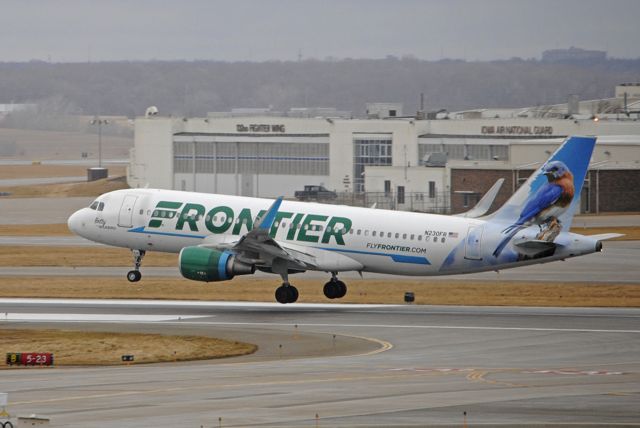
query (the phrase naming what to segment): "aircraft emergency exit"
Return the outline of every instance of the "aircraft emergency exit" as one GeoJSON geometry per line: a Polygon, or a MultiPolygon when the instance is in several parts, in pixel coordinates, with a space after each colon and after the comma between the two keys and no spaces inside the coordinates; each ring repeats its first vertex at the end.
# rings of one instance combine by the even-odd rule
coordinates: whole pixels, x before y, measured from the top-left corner
{"type": "Polygon", "coordinates": [[[249,275],[258,270],[279,275],[283,282],[274,293],[279,303],[294,303],[298,298],[298,290],[290,283],[289,275],[310,270],[327,272],[331,277],[324,287],[324,294],[331,299],[344,297],[348,287],[337,278],[340,272],[351,271],[423,276],[469,273],[510,268],[537,263],[544,263],[601,251],[601,241],[621,235],[613,234],[585,236],[569,232],[596,139],[592,137],[569,137],[556,151],[516,192],[500,209],[491,215],[484,216],[497,192],[495,187],[489,192],[492,196],[464,215],[449,216],[302,202],[154,189],[126,189],[103,194],[88,207],[75,212],[68,220],[68,226],[75,233],[89,240],[129,249],[133,252],[134,268],[126,274],[129,281],[135,282],[141,279],[140,266],[146,251],[179,253],[178,268],[185,278],[205,282],[230,280],[237,275],[249,275]]]}

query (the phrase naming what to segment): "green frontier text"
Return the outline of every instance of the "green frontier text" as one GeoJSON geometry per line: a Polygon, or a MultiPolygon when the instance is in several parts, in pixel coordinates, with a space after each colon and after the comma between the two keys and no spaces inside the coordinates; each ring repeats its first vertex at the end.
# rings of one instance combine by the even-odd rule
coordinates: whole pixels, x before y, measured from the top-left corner
{"type": "MultiPolygon", "coordinates": [[[[237,215],[230,206],[217,206],[207,211],[203,205],[195,203],[189,203],[183,204],[179,202],[161,201],[155,207],[148,228],[159,228],[163,225],[163,221],[177,219],[174,230],[185,230],[196,232],[206,229],[213,234],[231,233],[233,235],[240,235],[250,231],[258,218],[263,216],[266,210],[262,210],[255,216],[249,208],[243,208],[237,215]]],[[[278,229],[284,222],[288,223],[286,239],[314,243],[330,243],[332,237],[337,245],[345,245],[343,235],[349,232],[352,226],[352,221],[348,218],[344,217],[297,213],[278,211],[274,222],[270,230],[270,237],[275,238],[278,229]]]]}

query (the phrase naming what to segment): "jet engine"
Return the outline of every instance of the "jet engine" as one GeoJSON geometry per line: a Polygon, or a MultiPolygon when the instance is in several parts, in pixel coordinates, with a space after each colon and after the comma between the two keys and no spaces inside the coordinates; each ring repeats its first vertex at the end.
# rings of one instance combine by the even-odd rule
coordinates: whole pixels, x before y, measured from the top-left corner
{"type": "Polygon", "coordinates": [[[183,248],[180,253],[179,258],[179,267],[181,275],[188,279],[207,282],[230,280],[236,275],[253,274],[256,266],[239,261],[235,255],[231,252],[227,251],[222,252],[203,247],[192,246],[183,248]]]}

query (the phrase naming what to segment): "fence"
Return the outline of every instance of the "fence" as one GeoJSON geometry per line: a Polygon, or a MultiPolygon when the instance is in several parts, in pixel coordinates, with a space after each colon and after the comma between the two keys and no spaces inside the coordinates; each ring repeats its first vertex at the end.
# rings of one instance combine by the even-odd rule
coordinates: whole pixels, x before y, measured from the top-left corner
{"type": "Polygon", "coordinates": [[[442,214],[449,214],[451,210],[450,192],[437,192],[432,194],[421,192],[368,192],[356,193],[346,192],[344,193],[338,193],[338,197],[334,200],[323,201],[321,202],[328,203],[365,207],[372,207],[375,203],[376,208],[383,209],[424,212],[442,214]]]}

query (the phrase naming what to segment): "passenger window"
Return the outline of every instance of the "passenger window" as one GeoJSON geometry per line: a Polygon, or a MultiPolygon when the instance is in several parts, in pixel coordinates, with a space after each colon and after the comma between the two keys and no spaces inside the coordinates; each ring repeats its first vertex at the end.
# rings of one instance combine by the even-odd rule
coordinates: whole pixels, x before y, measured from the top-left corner
{"type": "Polygon", "coordinates": [[[373,231],[372,234],[373,237],[375,237],[377,232],[375,231],[373,231]]]}
{"type": "Polygon", "coordinates": [[[361,229],[358,229],[357,231],[357,235],[361,235],[361,229]]]}
{"type": "Polygon", "coordinates": [[[349,232],[351,234],[355,233],[354,232],[354,229],[350,229],[349,232]]]}
{"type": "Polygon", "coordinates": [[[395,233],[395,238],[398,239],[400,235],[398,234],[400,233],[395,233]]]}
{"type": "Polygon", "coordinates": [[[438,238],[436,237],[434,237],[433,240],[433,242],[437,242],[438,238]]]}
{"type": "Polygon", "coordinates": [[[402,235],[402,238],[405,239],[407,238],[407,234],[406,233],[402,235]]]}
{"type": "Polygon", "coordinates": [[[410,235],[410,240],[414,240],[415,235],[413,234],[410,235]]]}
{"type": "Polygon", "coordinates": [[[139,212],[140,215],[143,215],[144,214],[144,210],[142,209],[140,209],[139,212]]]}
{"type": "Polygon", "coordinates": [[[421,241],[422,239],[422,235],[418,235],[417,237],[418,241],[421,241]]]}
{"type": "Polygon", "coordinates": [[[390,238],[392,237],[392,233],[390,232],[388,232],[387,237],[390,238]]]}
{"type": "Polygon", "coordinates": [[[369,230],[365,230],[364,233],[365,236],[368,236],[369,234],[369,230]]]}

